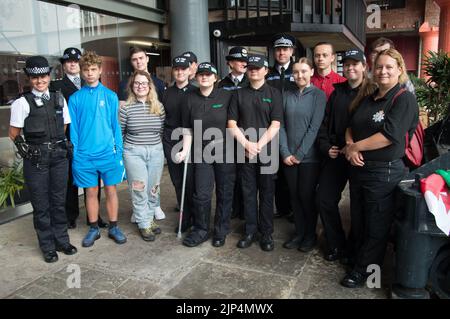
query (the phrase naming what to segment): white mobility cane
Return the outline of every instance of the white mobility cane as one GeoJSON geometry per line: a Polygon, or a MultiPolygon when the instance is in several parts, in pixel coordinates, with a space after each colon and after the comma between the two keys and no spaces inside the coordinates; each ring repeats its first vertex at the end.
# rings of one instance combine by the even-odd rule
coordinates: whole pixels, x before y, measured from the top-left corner
{"type": "Polygon", "coordinates": [[[180,206],[179,223],[177,238],[180,239],[182,238],[182,234],[181,232],[183,216],[184,205],[185,191],[187,173],[189,157],[190,157],[190,148],[187,153],[186,157],[184,161],[184,165],[183,178],[182,187],[181,202],[180,206]]]}

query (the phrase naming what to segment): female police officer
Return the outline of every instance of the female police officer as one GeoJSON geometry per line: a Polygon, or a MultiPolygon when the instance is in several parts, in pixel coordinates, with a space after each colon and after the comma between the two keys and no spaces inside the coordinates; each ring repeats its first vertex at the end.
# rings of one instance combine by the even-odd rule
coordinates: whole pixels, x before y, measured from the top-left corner
{"type": "Polygon", "coordinates": [[[352,231],[356,249],[355,264],[351,272],[342,280],[341,284],[346,287],[352,288],[363,285],[367,277],[368,265],[382,265],[390,229],[393,219],[395,204],[395,188],[403,177],[405,168],[402,159],[405,153],[405,137],[408,131],[415,130],[418,122],[418,106],[414,95],[407,90],[398,96],[401,84],[407,81],[406,69],[404,61],[400,53],[392,48],[378,54],[375,63],[374,80],[378,86],[377,90],[372,94],[361,99],[357,96],[351,106],[352,115],[346,137],[346,156],[352,165],[350,175],[350,188],[352,231]],[[360,224],[359,230],[354,226],[360,224]]]}
{"type": "Polygon", "coordinates": [[[26,62],[25,72],[29,78],[32,91],[24,94],[11,105],[11,114],[9,136],[16,144],[24,160],[24,173],[25,181],[30,191],[34,217],[34,226],[37,233],[38,241],[46,262],[54,262],[58,260],[57,250],[69,255],[75,254],[78,250],[70,244],[67,229],[67,218],[65,212],[65,202],[68,174],[68,153],[64,131],[70,119],[66,102],[61,94],[49,91],[50,73],[51,69],[46,59],[41,56],[32,56],[26,62]],[[20,135],[22,128],[26,140],[24,142],[20,135]]]}

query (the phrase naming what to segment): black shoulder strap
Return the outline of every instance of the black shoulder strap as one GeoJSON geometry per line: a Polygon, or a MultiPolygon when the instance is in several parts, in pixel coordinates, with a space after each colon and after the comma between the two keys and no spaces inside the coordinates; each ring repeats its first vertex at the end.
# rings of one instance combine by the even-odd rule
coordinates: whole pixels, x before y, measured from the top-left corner
{"type": "Polygon", "coordinates": [[[64,106],[64,97],[61,91],[62,90],[49,90],[51,96],[54,95],[55,99],[55,106],[60,106],[62,109],[64,106]]]}
{"type": "Polygon", "coordinates": [[[394,104],[397,98],[405,92],[406,92],[406,89],[402,88],[400,88],[398,92],[390,99],[385,104],[387,107],[385,112],[388,113],[386,112],[390,111],[394,104]]]}
{"type": "Polygon", "coordinates": [[[35,95],[33,93],[29,92],[24,92],[22,96],[26,99],[30,107],[37,108],[37,105],[35,99],[35,95]]]}
{"type": "Polygon", "coordinates": [[[405,88],[401,88],[394,96],[392,100],[392,103],[391,104],[393,105],[398,97],[403,94],[403,93],[407,91],[405,88]]]}

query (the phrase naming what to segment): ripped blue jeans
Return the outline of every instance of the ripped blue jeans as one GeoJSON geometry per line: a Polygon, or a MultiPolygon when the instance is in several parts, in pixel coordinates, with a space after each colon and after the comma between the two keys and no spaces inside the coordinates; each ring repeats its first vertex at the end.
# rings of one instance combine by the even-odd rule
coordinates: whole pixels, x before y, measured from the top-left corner
{"type": "Polygon", "coordinates": [[[160,206],[160,181],[163,169],[164,161],[164,157],[162,143],[154,145],[137,145],[126,143],[124,146],[124,150],[123,154],[129,188],[131,196],[133,212],[135,216],[139,228],[148,228],[153,220],[156,207],[160,206]]]}

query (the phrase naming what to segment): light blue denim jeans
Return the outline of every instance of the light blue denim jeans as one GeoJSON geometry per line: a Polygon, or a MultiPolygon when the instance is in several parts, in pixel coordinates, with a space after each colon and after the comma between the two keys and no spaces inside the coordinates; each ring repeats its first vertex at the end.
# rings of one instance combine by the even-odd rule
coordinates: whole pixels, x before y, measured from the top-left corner
{"type": "Polygon", "coordinates": [[[131,194],[133,212],[135,216],[139,228],[146,228],[150,227],[152,221],[153,221],[156,207],[160,206],[160,181],[163,169],[164,161],[163,147],[161,143],[154,145],[137,145],[126,143],[124,146],[124,150],[123,154],[130,194],[131,194]]]}

